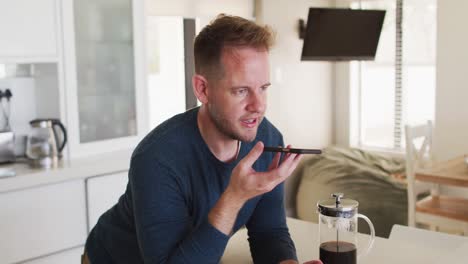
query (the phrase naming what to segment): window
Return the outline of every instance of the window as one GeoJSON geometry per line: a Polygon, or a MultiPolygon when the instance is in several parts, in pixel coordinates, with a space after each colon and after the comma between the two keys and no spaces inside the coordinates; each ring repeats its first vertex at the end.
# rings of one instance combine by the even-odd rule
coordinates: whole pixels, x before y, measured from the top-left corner
{"type": "Polygon", "coordinates": [[[375,61],[351,62],[351,74],[356,83],[350,86],[357,89],[356,94],[357,118],[352,119],[358,124],[352,124],[356,129],[357,144],[361,147],[398,150],[404,148],[404,124],[418,124],[434,119],[435,101],[435,83],[436,25],[436,0],[365,0],[361,1],[351,1],[351,8],[374,9],[383,9],[387,11],[378,47],[375,61]]]}

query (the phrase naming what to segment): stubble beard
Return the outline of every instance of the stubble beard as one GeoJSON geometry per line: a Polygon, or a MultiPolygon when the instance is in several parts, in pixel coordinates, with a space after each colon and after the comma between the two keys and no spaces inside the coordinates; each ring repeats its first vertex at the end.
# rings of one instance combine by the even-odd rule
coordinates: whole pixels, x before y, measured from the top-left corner
{"type": "Polygon", "coordinates": [[[249,134],[242,134],[236,130],[233,124],[226,118],[220,113],[214,105],[208,105],[207,109],[210,117],[217,129],[222,133],[228,137],[234,140],[238,140],[244,142],[252,142],[256,137],[258,126],[264,118],[262,117],[257,120],[257,126],[253,135],[249,134]]]}

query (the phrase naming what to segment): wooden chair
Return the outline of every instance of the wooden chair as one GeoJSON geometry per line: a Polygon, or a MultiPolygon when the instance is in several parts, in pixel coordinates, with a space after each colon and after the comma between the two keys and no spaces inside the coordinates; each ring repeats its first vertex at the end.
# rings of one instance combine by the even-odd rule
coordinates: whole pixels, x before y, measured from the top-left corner
{"type": "Polygon", "coordinates": [[[412,127],[407,125],[405,126],[406,140],[406,174],[408,185],[408,226],[416,226],[416,222],[429,225],[430,229],[435,230],[439,228],[444,228],[452,230],[456,230],[468,235],[468,200],[460,198],[440,195],[438,185],[425,183],[415,180],[415,171],[432,165],[434,161],[432,146],[432,122],[428,121],[426,124],[412,127]],[[422,199],[417,199],[426,192],[430,195],[422,199]],[[416,143],[420,143],[418,148],[416,143]]]}

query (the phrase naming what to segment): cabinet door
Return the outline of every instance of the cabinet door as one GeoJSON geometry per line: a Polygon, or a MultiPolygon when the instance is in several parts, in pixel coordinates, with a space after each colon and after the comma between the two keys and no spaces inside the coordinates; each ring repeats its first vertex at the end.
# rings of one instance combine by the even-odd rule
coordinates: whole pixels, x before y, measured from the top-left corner
{"type": "Polygon", "coordinates": [[[95,225],[100,216],[114,205],[116,204],[119,198],[125,191],[128,180],[128,171],[119,173],[95,177],[87,179],[86,183],[87,185],[88,212],[89,232],[95,225]]]}
{"type": "Polygon", "coordinates": [[[0,35],[2,39],[0,42],[0,59],[11,57],[19,57],[23,58],[38,57],[53,57],[57,56],[57,51],[56,30],[57,32],[56,0],[13,0],[0,0],[0,35]]]}
{"type": "Polygon", "coordinates": [[[144,126],[146,119],[142,117],[144,110],[144,102],[138,92],[144,90],[144,69],[140,52],[144,52],[140,46],[143,37],[138,32],[143,31],[143,25],[134,26],[144,15],[144,10],[140,7],[142,1],[130,0],[64,0],[64,34],[66,67],[67,97],[68,118],[70,131],[79,132],[70,136],[70,157],[76,157],[135,146],[140,137],[145,133],[144,126]]]}
{"type": "Polygon", "coordinates": [[[81,264],[81,255],[82,255],[84,251],[84,247],[82,246],[83,247],[79,247],[67,250],[50,255],[43,257],[24,262],[21,263],[23,264],[81,264]]]}
{"type": "Polygon", "coordinates": [[[86,237],[86,209],[84,180],[51,185],[7,193],[0,194],[0,231],[1,237],[0,246],[1,263],[10,263],[37,257],[84,244],[86,237]]]}

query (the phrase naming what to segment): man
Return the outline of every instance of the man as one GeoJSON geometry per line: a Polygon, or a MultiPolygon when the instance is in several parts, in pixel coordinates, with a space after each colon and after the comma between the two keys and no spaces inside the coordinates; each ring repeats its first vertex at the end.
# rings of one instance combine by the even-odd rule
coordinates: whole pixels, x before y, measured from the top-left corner
{"type": "Polygon", "coordinates": [[[264,145],[274,146],[283,145],[282,135],[264,116],[266,108],[267,92],[270,83],[268,53],[273,41],[272,33],[269,29],[239,17],[221,15],[196,36],[194,49],[196,73],[192,79],[194,92],[202,105],[170,119],[160,125],[142,140],[132,155],[127,189],[117,204],[103,215],[91,232],[87,241],[85,259],[92,263],[219,263],[230,236],[243,226],[247,226],[252,257],[255,263],[297,263],[295,249],[286,225],[283,201],[283,182],[297,166],[301,156],[293,154],[285,155],[281,161],[279,154],[263,153],[264,145]]]}

